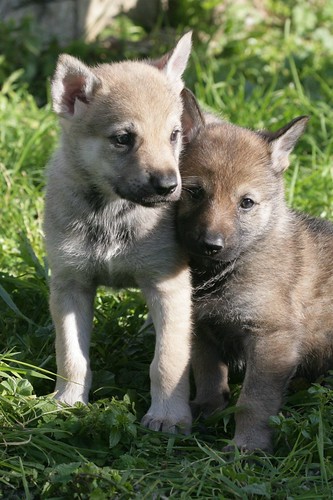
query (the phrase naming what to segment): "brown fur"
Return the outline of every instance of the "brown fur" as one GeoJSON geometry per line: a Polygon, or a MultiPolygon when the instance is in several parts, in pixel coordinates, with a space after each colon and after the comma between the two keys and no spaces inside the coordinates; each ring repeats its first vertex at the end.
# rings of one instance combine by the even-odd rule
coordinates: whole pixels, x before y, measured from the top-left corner
{"type": "Polygon", "coordinates": [[[178,226],[180,239],[190,254],[194,286],[195,332],[193,343],[192,361],[197,391],[193,407],[206,414],[225,407],[228,401],[228,367],[245,365],[245,378],[237,406],[234,442],[239,448],[271,450],[271,433],[267,419],[279,411],[284,393],[290,379],[298,370],[310,374],[320,373],[332,366],[333,352],[333,276],[332,272],[333,252],[333,224],[289,210],[284,200],[283,171],[288,167],[288,156],[307,122],[305,117],[295,120],[274,134],[255,132],[223,122],[205,124],[191,103],[189,113],[196,113],[194,120],[201,121],[201,128],[184,153],[181,169],[183,181],[183,193],[178,208],[178,226]],[[253,200],[253,207],[243,208],[250,202],[243,200],[253,200]]]}

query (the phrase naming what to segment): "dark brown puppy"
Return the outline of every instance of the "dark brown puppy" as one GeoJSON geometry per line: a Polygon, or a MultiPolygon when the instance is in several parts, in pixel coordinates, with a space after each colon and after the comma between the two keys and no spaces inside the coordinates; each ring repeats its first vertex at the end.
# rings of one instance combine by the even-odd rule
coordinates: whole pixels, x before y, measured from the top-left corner
{"type": "Polygon", "coordinates": [[[178,209],[178,223],[179,237],[190,254],[194,285],[195,329],[192,360],[197,392],[193,404],[205,414],[225,407],[228,401],[228,369],[231,364],[242,364],[246,367],[244,383],[237,405],[235,443],[239,448],[271,450],[271,433],[267,419],[279,411],[284,393],[290,379],[298,371],[319,372],[333,366],[333,223],[292,211],[286,205],[284,198],[283,173],[289,163],[288,157],[308,121],[307,117],[297,118],[275,133],[255,132],[227,123],[205,122],[192,97],[187,98],[187,119],[195,122],[196,137],[191,138],[182,159],[183,194],[178,209]]]}

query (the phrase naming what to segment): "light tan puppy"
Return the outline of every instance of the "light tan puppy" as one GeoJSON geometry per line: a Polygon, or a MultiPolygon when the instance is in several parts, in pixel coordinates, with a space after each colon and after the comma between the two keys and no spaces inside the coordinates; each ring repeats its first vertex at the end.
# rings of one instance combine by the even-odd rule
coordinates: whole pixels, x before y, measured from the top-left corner
{"type": "Polygon", "coordinates": [[[55,397],[71,405],[78,401],[87,403],[91,379],[89,360],[89,347],[93,316],[93,302],[98,285],[117,287],[140,287],[145,295],[156,331],[156,348],[150,371],[152,404],[142,422],[151,429],[175,432],[178,428],[187,433],[191,425],[188,376],[190,349],[191,313],[191,291],[189,271],[182,253],[175,241],[174,216],[174,201],[180,197],[181,185],[178,162],[181,149],[182,77],[190,52],[192,35],[188,34],[181,38],[174,50],[155,62],[125,62],[89,67],[71,56],[60,56],[52,84],[53,108],[60,117],[62,132],[59,146],[49,165],[46,200],[45,229],[47,252],[52,272],[50,306],[56,330],[56,350],[58,374],[55,397]]]}
{"type": "Polygon", "coordinates": [[[283,174],[289,163],[289,155],[306,125],[307,117],[297,118],[275,133],[251,131],[228,123],[206,123],[192,98],[189,102],[189,112],[195,124],[196,135],[184,153],[181,165],[183,192],[178,211],[179,236],[190,255],[194,289],[194,310],[195,330],[192,360],[197,390],[193,408],[207,415],[226,406],[229,398],[228,371],[230,367],[245,366],[245,378],[237,406],[234,442],[239,448],[272,450],[269,416],[278,413],[290,379],[296,372],[311,376],[322,373],[333,366],[333,223],[315,218],[288,209],[284,197],[283,174]]]}

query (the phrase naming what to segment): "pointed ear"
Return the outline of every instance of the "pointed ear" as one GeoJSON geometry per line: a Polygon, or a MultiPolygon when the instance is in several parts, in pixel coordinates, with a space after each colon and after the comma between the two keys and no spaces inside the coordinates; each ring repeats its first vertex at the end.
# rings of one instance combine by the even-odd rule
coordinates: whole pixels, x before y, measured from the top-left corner
{"type": "Polygon", "coordinates": [[[53,104],[53,108],[56,113],[66,118],[82,115],[97,89],[101,86],[101,82],[87,66],[74,57],[62,53],[59,57],[56,69],[51,86],[51,92],[53,104]]]}
{"type": "Polygon", "coordinates": [[[268,142],[270,146],[273,169],[277,172],[282,172],[288,168],[289,164],[289,156],[299,138],[304,131],[310,117],[305,116],[301,116],[296,118],[286,125],[277,131],[272,133],[268,132],[260,132],[259,134],[268,142]]]}
{"type": "Polygon", "coordinates": [[[191,49],[191,42],[192,32],[189,32],[180,39],[174,49],[163,56],[159,59],[154,61],[150,61],[151,64],[165,73],[167,77],[176,89],[179,94],[184,86],[182,79],[182,75],[186,67],[189,57],[191,49]]]}
{"type": "Polygon", "coordinates": [[[198,133],[200,129],[205,126],[205,122],[204,117],[201,111],[198,103],[193,93],[186,87],[182,90],[181,95],[183,103],[183,111],[181,120],[182,122],[182,129],[183,143],[186,144],[191,142],[198,133]]]}

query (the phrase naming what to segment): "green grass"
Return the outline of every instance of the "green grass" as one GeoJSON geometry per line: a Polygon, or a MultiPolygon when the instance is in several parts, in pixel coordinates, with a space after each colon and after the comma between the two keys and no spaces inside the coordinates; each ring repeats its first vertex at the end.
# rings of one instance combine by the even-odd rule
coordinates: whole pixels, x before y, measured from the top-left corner
{"type": "MultiPolygon", "coordinates": [[[[48,394],[53,391],[55,365],[53,329],[48,309],[48,271],[43,244],[43,194],[45,165],[57,141],[58,126],[49,104],[38,107],[34,96],[42,103],[46,87],[45,78],[31,84],[31,67],[37,76],[53,67],[56,50],[40,52],[43,72],[38,57],[27,56],[29,67],[19,58],[22,71],[14,65],[13,47],[8,34],[8,45],[0,62],[0,74],[5,80],[0,97],[0,193],[1,199],[0,222],[0,373],[0,499],[19,499],[194,498],[249,499],[332,499],[333,452],[333,373],[310,386],[295,385],[288,395],[282,412],[270,420],[275,432],[275,456],[248,457],[238,453],[232,459],[220,451],[233,434],[233,406],[205,424],[196,423],[190,437],[161,435],[142,429],[138,423],[149,404],[149,364],[153,356],[154,336],[148,331],[138,332],[147,312],[140,292],[133,290],[115,294],[102,290],[98,293],[91,351],[94,376],[91,405],[60,409],[48,394]]],[[[179,23],[178,34],[190,27],[195,30],[195,50],[185,79],[204,107],[219,112],[227,119],[247,127],[275,129],[298,115],[308,114],[311,118],[306,132],[296,149],[286,176],[287,197],[291,206],[333,221],[333,100],[332,47],[329,29],[333,20],[333,4],[317,2],[267,2],[265,13],[246,4],[237,10],[233,2],[228,3],[224,13],[214,19],[208,3],[183,0],[169,25],[179,23]]],[[[124,19],[113,28],[122,43],[122,55],[144,55],[146,34],[124,19]]],[[[75,44],[69,49],[85,58],[106,58],[105,44],[90,46],[75,44]]],[[[156,46],[160,36],[157,29],[150,34],[155,53],[166,48],[156,46]]],[[[233,405],[241,387],[232,383],[233,405]]],[[[168,28],[169,46],[177,35],[168,28]]],[[[29,52],[30,46],[24,37],[24,48],[29,52]]]]}

